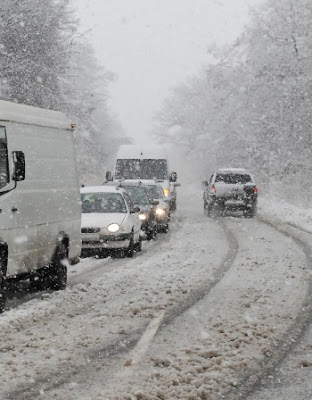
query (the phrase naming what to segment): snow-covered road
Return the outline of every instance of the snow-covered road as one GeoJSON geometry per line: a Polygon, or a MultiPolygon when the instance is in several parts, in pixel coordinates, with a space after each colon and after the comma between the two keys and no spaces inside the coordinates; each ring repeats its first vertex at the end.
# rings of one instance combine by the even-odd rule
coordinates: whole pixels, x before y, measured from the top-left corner
{"type": "Polygon", "coordinates": [[[160,236],[152,243],[144,243],[144,251],[133,259],[86,259],[69,269],[69,287],[65,292],[36,294],[14,304],[14,308],[0,316],[0,331],[2,339],[0,346],[0,369],[2,380],[0,399],[73,399],[77,400],[136,399],[217,399],[224,394],[228,400],[243,395],[277,363],[298,335],[296,329],[306,325],[311,282],[309,246],[309,234],[287,227],[287,237],[283,232],[284,226],[270,226],[261,220],[253,220],[229,216],[216,221],[203,214],[200,192],[191,204],[186,197],[182,197],[169,234],[160,236]]]}

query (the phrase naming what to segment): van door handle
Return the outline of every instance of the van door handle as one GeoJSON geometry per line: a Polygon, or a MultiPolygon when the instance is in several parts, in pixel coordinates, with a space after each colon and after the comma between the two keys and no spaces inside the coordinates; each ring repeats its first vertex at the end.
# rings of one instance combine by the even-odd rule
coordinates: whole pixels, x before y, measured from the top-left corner
{"type": "Polygon", "coordinates": [[[12,208],[12,212],[16,212],[17,210],[17,208],[13,206],[12,208]]]}

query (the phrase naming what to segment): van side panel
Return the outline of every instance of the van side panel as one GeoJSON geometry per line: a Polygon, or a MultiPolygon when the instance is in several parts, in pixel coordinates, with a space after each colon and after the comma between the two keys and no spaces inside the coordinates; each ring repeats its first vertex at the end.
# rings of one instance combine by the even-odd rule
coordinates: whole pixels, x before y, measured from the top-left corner
{"type": "Polygon", "coordinates": [[[16,123],[0,123],[6,127],[11,171],[12,171],[12,152],[17,150],[25,152],[26,177],[24,181],[17,183],[17,188],[7,194],[0,195],[1,208],[5,208],[8,215],[6,219],[7,229],[2,230],[0,225],[0,237],[8,243],[9,250],[8,275],[15,275],[44,267],[51,261],[56,248],[58,236],[62,232],[70,237],[69,258],[79,257],[80,253],[81,240],[80,235],[81,212],[79,186],[76,169],[75,154],[72,133],[61,129],[16,123]]]}

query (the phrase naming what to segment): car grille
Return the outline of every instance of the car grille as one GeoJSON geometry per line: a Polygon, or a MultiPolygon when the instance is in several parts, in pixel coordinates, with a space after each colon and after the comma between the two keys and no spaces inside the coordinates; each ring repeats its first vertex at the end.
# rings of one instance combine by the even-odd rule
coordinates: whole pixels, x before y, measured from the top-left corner
{"type": "Polygon", "coordinates": [[[100,232],[101,229],[97,227],[98,228],[81,228],[81,232],[84,233],[96,233],[100,232]]]}

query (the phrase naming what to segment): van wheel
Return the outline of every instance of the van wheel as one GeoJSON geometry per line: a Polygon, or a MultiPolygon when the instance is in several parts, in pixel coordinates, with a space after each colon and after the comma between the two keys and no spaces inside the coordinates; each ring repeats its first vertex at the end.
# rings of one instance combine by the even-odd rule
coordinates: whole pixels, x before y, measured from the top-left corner
{"type": "Polygon", "coordinates": [[[54,290],[63,290],[66,288],[67,282],[67,268],[65,264],[67,260],[67,249],[64,243],[60,243],[57,250],[55,257],[55,259],[51,268],[52,269],[51,274],[51,289],[54,290]]]}
{"type": "MultiPolygon", "coordinates": [[[[6,301],[7,294],[6,291],[6,280],[1,271],[0,280],[0,312],[1,314],[4,310],[5,305],[6,301]]],[[[1,265],[1,260],[0,262],[0,267],[1,265]]]]}
{"type": "Polygon", "coordinates": [[[0,248],[0,312],[1,314],[4,310],[7,295],[6,278],[5,273],[7,264],[7,255],[5,251],[1,251],[2,249],[0,248]]]}

